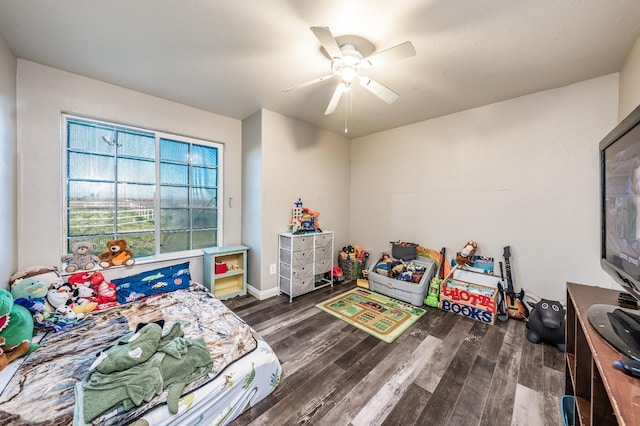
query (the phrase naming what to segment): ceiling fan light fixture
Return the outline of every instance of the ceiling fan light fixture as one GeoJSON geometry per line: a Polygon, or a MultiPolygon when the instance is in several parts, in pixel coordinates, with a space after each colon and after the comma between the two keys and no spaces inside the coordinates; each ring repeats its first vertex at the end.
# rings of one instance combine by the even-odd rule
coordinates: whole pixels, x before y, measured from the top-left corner
{"type": "Polygon", "coordinates": [[[372,94],[389,104],[393,103],[398,99],[399,95],[379,82],[369,77],[360,75],[362,71],[400,59],[415,55],[416,51],[412,44],[408,41],[376,53],[371,54],[374,46],[366,40],[356,36],[344,36],[340,38],[340,43],[331,33],[328,27],[310,27],[312,31],[331,61],[331,74],[327,75],[290,87],[286,91],[308,86],[335,77],[339,77],[340,81],[334,91],[328,106],[325,111],[325,115],[331,114],[335,111],[343,93],[347,93],[348,102],[345,111],[345,134],[348,130],[347,119],[352,107],[350,88],[354,80],[358,80],[359,84],[372,94]],[[363,52],[368,56],[364,58],[363,52]],[[366,47],[370,45],[370,49],[366,47]]]}
{"type": "Polygon", "coordinates": [[[355,68],[351,66],[343,66],[337,73],[343,81],[350,82],[352,82],[355,78],[357,76],[357,72],[355,68]]]}
{"type": "Polygon", "coordinates": [[[362,55],[353,44],[348,43],[341,46],[340,47],[341,52],[343,61],[347,64],[351,65],[355,65],[361,61],[363,57],[362,55]]]}
{"type": "Polygon", "coordinates": [[[353,44],[345,44],[339,47],[342,54],[342,57],[334,59],[332,63],[332,71],[340,77],[342,81],[350,82],[354,80],[361,68],[362,55],[353,44]]]}

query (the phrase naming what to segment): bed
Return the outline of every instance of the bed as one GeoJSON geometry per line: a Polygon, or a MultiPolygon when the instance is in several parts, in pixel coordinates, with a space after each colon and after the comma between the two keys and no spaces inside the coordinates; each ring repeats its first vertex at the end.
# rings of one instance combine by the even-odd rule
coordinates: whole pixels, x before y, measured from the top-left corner
{"type": "Polygon", "coordinates": [[[188,287],[150,297],[91,314],[81,323],[64,331],[41,333],[40,347],[25,358],[11,364],[0,373],[0,424],[73,425],[170,425],[199,424],[222,425],[229,423],[247,409],[270,394],[278,384],[282,369],[277,357],[267,343],[250,327],[200,284],[190,283],[188,287]],[[85,421],[83,408],[88,404],[82,399],[85,379],[94,371],[92,367],[99,354],[140,325],[149,324],[159,320],[165,321],[161,329],[164,336],[174,329],[181,329],[185,339],[203,341],[210,356],[210,370],[188,384],[180,394],[175,415],[169,412],[167,389],[126,411],[122,404],[107,410],[94,419],[85,421]]]}

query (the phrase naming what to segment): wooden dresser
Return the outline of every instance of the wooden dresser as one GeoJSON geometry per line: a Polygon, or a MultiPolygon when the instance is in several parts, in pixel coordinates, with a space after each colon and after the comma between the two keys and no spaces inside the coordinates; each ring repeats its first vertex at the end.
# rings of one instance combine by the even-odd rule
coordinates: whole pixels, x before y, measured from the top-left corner
{"type": "Polygon", "coordinates": [[[616,305],[619,291],[571,283],[567,283],[566,358],[566,394],[575,396],[575,425],[640,425],[640,379],[631,377],[613,366],[614,361],[621,359],[622,355],[605,341],[588,321],[587,312],[592,304],[609,304],[616,305]]]}

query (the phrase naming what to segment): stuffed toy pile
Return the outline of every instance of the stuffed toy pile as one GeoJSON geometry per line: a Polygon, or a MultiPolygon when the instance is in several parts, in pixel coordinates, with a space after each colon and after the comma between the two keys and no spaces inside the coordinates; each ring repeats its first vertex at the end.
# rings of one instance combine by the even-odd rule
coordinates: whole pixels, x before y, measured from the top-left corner
{"type": "MultiPolygon", "coordinates": [[[[94,272],[82,272],[71,275],[68,279],[69,284],[72,284],[75,288],[74,293],[75,299],[74,304],[89,305],[93,304],[94,309],[100,309],[102,304],[103,305],[117,301],[116,288],[115,284],[106,281],[102,273],[96,271],[94,272]]],[[[72,309],[77,312],[76,309],[72,309]]]]}
{"type": "MultiPolygon", "coordinates": [[[[66,283],[55,267],[36,266],[14,273],[10,280],[10,289],[14,299],[14,303],[27,309],[31,314],[35,328],[43,330],[60,331],[78,324],[83,321],[85,314],[95,309],[98,304],[93,300],[97,294],[88,284],[84,286],[77,285],[72,282],[66,283]]],[[[72,275],[69,280],[74,281],[78,275],[89,274],[85,272],[72,275]]]]}
{"type": "Polygon", "coordinates": [[[27,309],[22,306],[14,304],[14,300],[12,294],[8,291],[4,289],[0,289],[0,370],[4,369],[9,363],[18,358],[26,355],[37,349],[38,345],[31,343],[34,331],[34,325],[32,315],[27,309]]]}

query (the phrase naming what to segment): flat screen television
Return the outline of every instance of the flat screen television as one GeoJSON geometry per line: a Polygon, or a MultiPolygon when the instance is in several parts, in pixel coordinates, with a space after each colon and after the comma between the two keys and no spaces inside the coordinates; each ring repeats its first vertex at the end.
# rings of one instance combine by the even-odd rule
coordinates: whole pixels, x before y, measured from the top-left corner
{"type": "Polygon", "coordinates": [[[604,270],[635,297],[640,300],[640,107],[638,107],[600,142],[601,210],[601,264],[604,270]]]}
{"type": "MultiPolygon", "coordinates": [[[[600,164],[601,252],[601,267],[619,284],[638,301],[640,297],[640,106],[612,130],[600,143],[600,164]]],[[[640,359],[640,316],[637,311],[610,305],[594,305],[589,311],[589,319],[598,331],[617,349],[634,359],[640,359]]]]}

